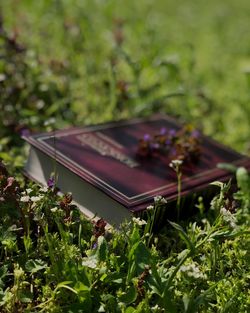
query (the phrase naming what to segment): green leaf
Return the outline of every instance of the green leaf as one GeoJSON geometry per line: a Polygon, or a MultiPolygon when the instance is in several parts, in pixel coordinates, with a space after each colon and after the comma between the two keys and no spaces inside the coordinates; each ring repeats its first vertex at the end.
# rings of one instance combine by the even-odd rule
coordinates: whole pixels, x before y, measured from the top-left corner
{"type": "Polygon", "coordinates": [[[74,285],[74,291],[77,293],[79,301],[83,304],[82,305],[86,311],[87,312],[92,312],[91,307],[92,309],[92,302],[91,297],[90,288],[83,283],[79,281],[74,285]]]}
{"type": "Polygon", "coordinates": [[[243,168],[245,167],[239,167],[236,173],[236,177],[238,186],[244,193],[249,194],[250,184],[250,177],[248,173],[247,169],[243,168]]]}
{"type": "Polygon", "coordinates": [[[4,284],[4,283],[3,279],[7,276],[8,272],[8,266],[6,265],[4,265],[0,267],[0,289],[3,288],[4,284]]]}
{"type": "Polygon", "coordinates": [[[114,273],[109,273],[104,279],[105,283],[111,283],[122,284],[122,283],[125,278],[125,273],[113,272],[114,273]]]}
{"type": "Polygon", "coordinates": [[[74,285],[74,289],[78,294],[85,293],[87,290],[87,292],[89,291],[89,287],[87,286],[83,283],[79,281],[74,285]]]}
{"type": "Polygon", "coordinates": [[[140,236],[139,229],[136,227],[134,227],[131,235],[130,236],[131,245],[133,245],[139,241],[140,241],[141,237],[140,236]]]}
{"type": "Polygon", "coordinates": [[[151,267],[152,275],[149,276],[147,280],[147,282],[149,286],[153,291],[153,292],[157,294],[161,297],[162,297],[162,293],[163,295],[165,285],[163,281],[164,279],[164,275],[160,275],[158,272],[159,270],[156,265],[156,264],[153,263],[151,267]]]}
{"type": "Polygon", "coordinates": [[[140,241],[134,245],[131,250],[129,254],[129,258],[130,260],[134,260],[135,264],[135,268],[136,274],[137,275],[141,274],[144,270],[146,265],[152,264],[151,263],[151,256],[150,252],[142,241],[140,241]]]}
{"type": "Polygon", "coordinates": [[[211,182],[210,185],[218,186],[219,188],[223,189],[224,183],[219,181],[213,181],[215,182],[211,182]]]}
{"type": "Polygon", "coordinates": [[[134,308],[130,306],[126,308],[125,313],[131,313],[136,312],[136,308],[135,310],[134,308]]]}
{"type": "MultiPolygon", "coordinates": [[[[67,289],[76,294],[78,293],[75,289],[69,286],[67,286],[73,282],[71,281],[63,281],[65,282],[60,282],[57,286],[55,290],[56,292],[57,290],[62,288],[67,289]]],[[[87,286],[86,288],[88,288],[87,286]]]]}
{"type": "Polygon", "coordinates": [[[47,264],[43,261],[40,259],[34,259],[36,260],[31,259],[26,262],[25,267],[27,271],[32,273],[32,274],[37,272],[41,270],[46,268],[47,266],[47,264]]]}
{"type": "Polygon", "coordinates": [[[107,277],[108,276],[107,273],[105,273],[100,277],[100,281],[105,281],[105,280],[107,277]]]}
{"type": "Polygon", "coordinates": [[[32,293],[29,291],[21,291],[19,295],[19,298],[22,303],[31,303],[33,299],[32,293]]]}
{"type": "Polygon", "coordinates": [[[102,303],[98,310],[98,312],[115,312],[113,313],[117,312],[121,312],[117,310],[118,305],[117,298],[110,294],[102,294],[101,297],[102,303]]]}
{"type": "Polygon", "coordinates": [[[28,253],[32,246],[32,238],[31,240],[30,236],[28,236],[24,235],[23,238],[24,245],[26,253],[28,253]]]}
{"type": "Polygon", "coordinates": [[[170,289],[165,288],[163,296],[163,304],[166,311],[167,312],[175,313],[177,312],[177,308],[173,301],[171,300],[174,299],[173,293],[169,290],[170,289]]]}
{"type": "Polygon", "coordinates": [[[200,293],[201,294],[194,299],[191,300],[193,301],[189,301],[189,303],[187,311],[191,313],[195,313],[199,310],[197,310],[198,306],[199,306],[206,303],[211,295],[213,290],[217,285],[217,283],[214,284],[206,290],[200,293]]]}
{"type": "Polygon", "coordinates": [[[194,245],[184,230],[179,224],[169,221],[170,224],[178,231],[180,236],[192,253],[196,252],[195,251],[195,247],[194,245]]]}
{"type": "Polygon", "coordinates": [[[129,283],[134,276],[136,276],[136,263],[134,261],[130,261],[129,264],[129,266],[127,272],[127,277],[126,279],[128,283],[129,283]]]}
{"type": "Polygon", "coordinates": [[[123,302],[127,304],[131,304],[132,303],[136,300],[137,296],[137,292],[135,287],[134,286],[133,284],[123,295],[119,297],[119,301],[123,302]]]}
{"type": "Polygon", "coordinates": [[[183,295],[183,300],[184,308],[185,312],[187,312],[190,301],[190,299],[188,295],[186,294],[183,295]]]}
{"type": "Polygon", "coordinates": [[[108,253],[108,246],[106,240],[103,236],[99,236],[101,237],[98,237],[98,245],[97,250],[98,260],[101,261],[106,261],[108,253]]]}
{"type": "Polygon", "coordinates": [[[218,163],[217,166],[218,168],[224,170],[234,173],[236,173],[237,169],[237,167],[232,164],[228,163],[218,163]]]}

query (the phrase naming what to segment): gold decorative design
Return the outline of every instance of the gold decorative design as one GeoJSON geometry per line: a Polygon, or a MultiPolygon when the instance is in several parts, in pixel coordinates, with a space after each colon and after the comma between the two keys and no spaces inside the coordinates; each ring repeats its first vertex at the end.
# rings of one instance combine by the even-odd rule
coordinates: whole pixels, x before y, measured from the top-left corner
{"type": "Polygon", "coordinates": [[[76,136],[76,138],[80,141],[82,145],[86,145],[90,146],[93,150],[97,151],[100,155],[111,157],[126,165],[131,168],[139,167],[139,163],[134,160],[117,149],[115,148],[107,142],[99,138],[93,134],[88,133],[84,133],[76,136]]]}

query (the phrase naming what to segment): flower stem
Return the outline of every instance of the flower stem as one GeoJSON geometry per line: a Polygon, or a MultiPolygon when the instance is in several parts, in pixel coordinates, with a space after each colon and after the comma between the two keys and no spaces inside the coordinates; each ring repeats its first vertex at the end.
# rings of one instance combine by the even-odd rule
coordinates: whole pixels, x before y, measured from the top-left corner
{"type": "Polygon", "coordinates": [[[180,216],[181,200],[181,178],[182,174],[180,170],[180,168],[178,168],[177,175],[178,186],[177,187],[178,192],[177,201],[177,221],[179,221],[180,216]]]}

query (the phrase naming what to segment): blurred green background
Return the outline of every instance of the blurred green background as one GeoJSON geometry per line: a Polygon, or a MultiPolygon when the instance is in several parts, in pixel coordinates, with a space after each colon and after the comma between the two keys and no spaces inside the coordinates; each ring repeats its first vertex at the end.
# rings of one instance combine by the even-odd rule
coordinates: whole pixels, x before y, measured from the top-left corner
{"type": "Polygon", "coordinates": [[[55,126],[59,128],[74,125],[82,125],[138,116],[147,116],[157,111],[171,114],[186,122],[190,122],[199,127],[206,133],[241,152],[249,154],[250,144],[250,6],[249,0],[207,1],[200,0],[152,1],[146,0],[134,1],[94,0],[90,1],[70,0],[1,0],[0,7],[2,18],[0,45],[0,104],[2,124],[1,128],[2,136],[8,144],[13,144],[13,132],[26,128],[37,131],[45,130],[51,118],[55,118],[55,126]]]}

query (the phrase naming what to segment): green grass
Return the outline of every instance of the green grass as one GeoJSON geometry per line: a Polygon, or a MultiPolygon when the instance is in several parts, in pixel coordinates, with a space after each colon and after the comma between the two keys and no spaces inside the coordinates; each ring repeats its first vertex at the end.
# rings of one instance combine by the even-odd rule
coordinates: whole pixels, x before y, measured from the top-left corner
{"type": "MultiPolygon", "coordinates": [[[[170,113],[183,121],[190,122],[211,136],[243,153],[250,154],[250,47],[249,34],[250,6],[247,0],[209,1],[173,1],[147,0],[133,1],[21,0],[0,0],[0,157],[9,170],[0,162],[0,311],[5,313],[20,312],[114,312],[129,313],[158,312],[249,313],[249,237],[250,177],[243,167],[236,172],[238,192],[221,183],[217,183],[219,193],[205,209],[202,198],[198,202],[199,213],[189,221],[182,221],[180,225],[170,223],[158,234],[152,235],[154,215],[148,210],[148,224],[143,226],[143,221],[135,220],[118,231],[107,233],[101,225],[91,225],[72,206],[70,197],[56,195],[52,189],[44,190],[35,184],[26,181],[20,171],[27,156],[27,147],[20,138],[21,131],[43,131],[75,125],[84,125],[118,119],[149,115],[156,112],[170,113]]],[[[154,211],[161,205],[160,198],[154,205],[154,211]]]]}
{"type": "Polygon", "coordinates": [[[77,124],[88,124],[106,120],[123,118],[136,115],[144,115],[159,110],[179,116],[204,128],[205,133],[211,135],[243,152],[247,152],[249,145],[249,97],[250,89],[247,72],[250,66],[249,22],[250,12],[248,1],[242,0],[223,3],[215,1],[139,1],[26,1],[2,0],[3,14],[7,29],[11,32],[17,31],[19,40],[28,48],[28,54],[34,53],[37,57],[45,77],[41,78],[63,90],[59,99],[54,95],[54,101],[68,101],[72,110],[77,114],[77,124]],[[121,35],[124,39],[119,49],[114,38],[121,35]],[[117,82],[127,84],[124,93],[120,86],[117,82]]]}
{"type": "Polygon", "coordinates": [[[245,169],[241,168],[236,173],[239,190],[233,195],[229,193],[230,185],[217,182],[219,193],[212,201],[210,210],[206,213],[201,211],[190,223],[182,222],[183,226],[166,221],[166,227],[157,234],[152,233],[155,214],[166,203],[163,198],[158,197],[152,208],[147,209],[147,223],[143,220],[136,218],[120,227],[119,231],[105,229],[106,223],[102,220],[91,225],[71,203],[72,197],[68,195],[58,196],[52,187],[45,189],[31,184],[22,189],[15,179],[9,177],[5,168],[0,164],[1,181],[0,186],[1,207],[0,216],[0,307],[2,313],[23,312],[66,312],[85,313],[100,312],[125,313],[163,312],[170,313],[184,312],[189,313],[237,312],[247,313],[249,309],[249,233],[250,177],[245,169]],[[234,202],[238,201],[236,213],[234,202]]]}

